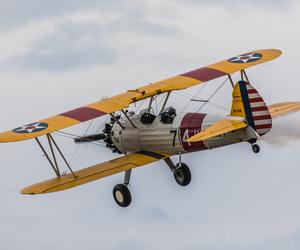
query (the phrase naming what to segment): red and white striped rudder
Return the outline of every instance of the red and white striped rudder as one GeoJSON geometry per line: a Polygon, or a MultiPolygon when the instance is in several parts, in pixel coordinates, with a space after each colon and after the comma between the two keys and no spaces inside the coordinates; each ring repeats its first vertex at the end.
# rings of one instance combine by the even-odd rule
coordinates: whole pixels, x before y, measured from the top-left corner
{"type": "Polygon", "coordinates": [[[231,112],[230,116],[236,116],[245,117],[249,125],[261,136],[267,133],[271,130],[272,126],[272,119],[268,108],[263,99],[255,88],[249,83],[245,81],[239,81],[235,86],[233,92],[233,98],[231,112]]]}

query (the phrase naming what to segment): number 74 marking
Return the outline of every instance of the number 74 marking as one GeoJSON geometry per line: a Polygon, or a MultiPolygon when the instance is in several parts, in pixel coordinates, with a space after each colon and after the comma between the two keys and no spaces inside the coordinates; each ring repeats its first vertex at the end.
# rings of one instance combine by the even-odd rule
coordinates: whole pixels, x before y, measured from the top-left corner
{"type": "Polygon", "coordinates": [[[174,134],[173,139],[173,144],[172,144],[174,148],[175,146],[175,142],[177,134],[177,130],[171,130],[170,133],[172,134],[173,133],[174,134]]]}

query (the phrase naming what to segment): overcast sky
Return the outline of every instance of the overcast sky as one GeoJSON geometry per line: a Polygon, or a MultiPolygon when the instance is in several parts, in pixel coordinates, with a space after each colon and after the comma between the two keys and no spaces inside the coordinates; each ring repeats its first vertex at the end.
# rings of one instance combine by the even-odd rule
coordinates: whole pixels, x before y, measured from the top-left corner
{"type": "MultiPolygon", "coordinates": [[[[9,129],[98,100],[104,96],[109,96],[251,50],[265,48],[276,48],[284,50],[281,58],[249,70],[248,74],[252,83],[268,103],[300,100],[298,76],[300,65],[298,61],[300,38],[300,4],[296,1],[263,0],[257,1],[235,0],[142,1],[66,0],[55,1],[33,0],[0,0],[0,95],[1,131],[9,129]]],[[[259,142],[263,151],[256,155],[252,153],[250,145],[246,143],[209,151],[185,155],[184,160],[191,168],[193,176],[191,185],[185,188],[176,185],[170,172],[162,161],[133,171],[131,182],[133,201],[128,209],[118,208],[112,197],[112,187],[123,180],[123,174],[117,175],[67,191],[43,196],[23,196],[18,193],[24,186],[52,177],[51,169],[33,140],[17,143],[0,145],[1,178],[0,187],[1,202],[0,209],[0,248],[10,250],[61,250],[66,249],[107,250],[126,249],[245,250],[300,250],[300,168],[299,163],[300,133],[299,129],[300,113],[274,121],[274,130],[259,142]]],[[[74,168],[78,169],[116,157],[106,149],[95,145],[75,146],[70,139],[55,136],[74,168]]],[[[228,114],[231,93],[230,86],[225,86],[213,101],[222,107],[208,106],[203,111],[220,114],[228,114]]],[[[173,95],[172,101],[179,110],[189,101],[178,93],[173,95]]],[[[207,84],[200,98],[207,97],[223,79],[207,84]]],[[[84,134],[88,123],[66,130],[73,133],[84,134]]],[[[95,132],[104,120],[100,119],[95,121],[88,132],[95,132]]],[[[188,111],[196,111],[197,103],[188,107],[188,111]]],[[[196,93],[197,87],[183,92],[196,93]]]]}

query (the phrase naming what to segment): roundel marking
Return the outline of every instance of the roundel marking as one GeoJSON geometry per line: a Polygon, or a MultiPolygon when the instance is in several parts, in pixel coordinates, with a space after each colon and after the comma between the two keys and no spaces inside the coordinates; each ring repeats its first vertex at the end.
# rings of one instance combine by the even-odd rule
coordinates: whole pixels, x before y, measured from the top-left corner
{"type": "Polygon", "coordinates": [[[35,122],[37,123],[33,123],[29,124],[16,128],[12,130],[15,133],[20,133],[25,134],[39,132],[49,127],[47,123],[39,122],[35,122]]]}
{"type": "Polygon", "coordinates": [[[245,54],[230,58],[229,60],[228,58],[228,62],[233,63],[243,64],[244,63],[249,63],[254,62],[259,60],[263,57],[262,54],[258,53],[248,53],[246,54],[245,54]]]}

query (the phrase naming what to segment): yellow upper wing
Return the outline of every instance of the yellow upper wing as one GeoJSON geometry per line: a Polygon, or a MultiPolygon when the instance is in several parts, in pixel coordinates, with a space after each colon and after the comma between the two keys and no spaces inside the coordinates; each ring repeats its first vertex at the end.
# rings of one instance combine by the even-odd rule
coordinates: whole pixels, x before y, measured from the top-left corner
{"type": "Polygon", "coordinates": [[[220,135],[236,130],[247,127],[247,125],[244,121],[226,120],[220,120],[206,129],[189,138],[187,141],[190,142],[196,142],[201,141],[220,135]]]}
{"type": "Polygon", "coordinates": [[[68,174],[60,177],[59,178],[55,178],[38,183],[25,188],[20,192],[23,194],[41,194],[60,191],[68,189],[90,182],[124,171],[141,166],[163,159],[169,157],[169,155],[155,152],[143,151],[133,154],[127,155],[105,162],[74,172],[76,178],[74,178],[72,174],[68,174]]]}
{"type": "Polygon", "coordinates": [[[250,52],[213,64],[161,81],[140,88],[135,90],[131,90],[116,96],[82,107],[66,112],[57,115],[52,117],[19,127],[11,131],[0,133],[0,142],[8,142],[19,141],[34,138],[58,130],[110,113],[126,108],[132,103],[158,94],[175,90],[180,90],[227,75],[274,59],[280,56],[282,52],[280,50],[270,49],[265,50],[259,50],[250,52]]]}
{"type": "Polygon", "coordinates": [[[300,102],[286,102],[282,103],[279,103],[268,106],[269,111],[271,114],[272,118],[285,115],[296,112],[300,110],[300,102]]]}

